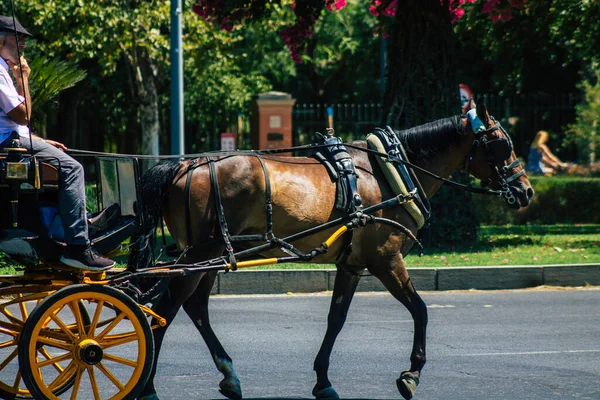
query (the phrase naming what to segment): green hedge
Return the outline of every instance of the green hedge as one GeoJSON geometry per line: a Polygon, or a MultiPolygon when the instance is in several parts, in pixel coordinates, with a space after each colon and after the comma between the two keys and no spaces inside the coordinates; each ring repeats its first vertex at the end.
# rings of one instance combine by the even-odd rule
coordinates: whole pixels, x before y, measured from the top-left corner
{"type": "Polygon", "coordinates": [[[474,196],[478,218],[481,224],[488,225],[519,224],[541,224],[600,223],[600,178],[592,178],[561,176],[546,177],[542,176],[530,177],[530,181],[535,191],[534,197],[531,203],[527,208],[517,211],[509,209],[505,203],[499,199],[494,199],[487,196],[474,196]]]}

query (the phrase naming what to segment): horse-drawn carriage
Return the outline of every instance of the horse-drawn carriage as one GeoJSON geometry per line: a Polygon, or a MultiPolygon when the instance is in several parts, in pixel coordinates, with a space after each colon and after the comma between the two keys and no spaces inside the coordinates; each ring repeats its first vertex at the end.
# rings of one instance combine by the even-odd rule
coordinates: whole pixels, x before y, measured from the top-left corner
{"type": "Polygon", "coordinates": [[[91,215],[92,221],[102,220],[114,202],[121,207],[120,217],[109,226],[98,228],[92,244],[104,255],[116,251],[133,232],[127,268],[98,273],[66,268],[56,262],[61,243],[48,233],[53,224],[43,223],[39,208],[51,208],[57,187],[56,172],[39,160],[15,150],[2,159],[2,194],[9,199],[3,206],[0,250],[25,265],[20,274],[0,277],[0,398],[61,398],[158,399],[153,381],[156,363],[165,332],[182,306],[207,344],[217,368],[225,377],[219,384],[221,393],[232,399],[242,399],[241,387],[231,360],[211,328],[208,316],[208,299],[217,271],[290,261],[332,263],[338,266],[325,339],[313,365],[318,379],[312,394],[318,399],[339,398],[326,374],[334,342],[341,329],[362,271],[368,269],[409,310],[416,324],[410,369],[402,373],[396,382],[404,399],[413,397],[425,359],[426,307],[410,281],[403,258],[418,241],[416,233],[424,225],[429,212],[427,200],[453,172],[464,168],[476,177],[489,182],[491,189],[465,188],[500,196],[514,209],[527,205],[534,192],[512,149],[509,136],[481,104],[467,116],[455,116],[398,133],[386,128],[365,141],[343,143],[327,134],[320,143],[293,149],[312,152],[312,157],[284,157],[269,151],[208,153],[187,160],[162,162],[138,179],[139,170],[136,157],[96,156],[94,166],[99,177],[96,195],[102,215],[91,215]],[[168,250],[174,261],[156,262],[154,232],[164,219],[176,245],[168,250]]]}

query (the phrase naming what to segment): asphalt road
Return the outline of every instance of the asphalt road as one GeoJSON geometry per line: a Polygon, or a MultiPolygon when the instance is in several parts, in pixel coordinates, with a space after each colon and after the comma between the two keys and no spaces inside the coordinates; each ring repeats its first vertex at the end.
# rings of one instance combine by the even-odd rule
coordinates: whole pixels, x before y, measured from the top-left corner
{"type": "MultiPolygon", "coordinates": [[[[600,289],[592,288],[576,290],[535,290],[468,292],[427,292],[421,294],[429,307],[428,359],[414,400],[437,399],[477,400],[486,399],[600,399],[600,289]]],[[[214,296],[211,301],[211,320],[214,329],[232,358],[241,381],[245,399],[310,399],[314,380],[312,364],[322,339],[330,297],[326,294],[280,296],[214,296]]],[[[388,294],[362,293],[355,297],[344,329],[338,339],[332,357],[330,380],[343,399],[400,399],[394,382],[400,372],[408,367],[412,338],[412,319],[403,307],[388,294]]],[[[168,333],[159,362],[156,384],[160,399],[172,400],[222,399],[217,387],[221,376],[216,370],[201,338],[185,314],[181,311],[168,333]]]]}

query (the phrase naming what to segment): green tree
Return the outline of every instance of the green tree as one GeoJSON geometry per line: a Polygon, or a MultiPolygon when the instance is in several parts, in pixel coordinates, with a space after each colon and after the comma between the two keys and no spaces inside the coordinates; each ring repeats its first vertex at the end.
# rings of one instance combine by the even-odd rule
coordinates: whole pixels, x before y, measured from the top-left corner
{"type": "Polygon", "coordinates": [[[231,125],[238,113],[246,110],[255,94],[270,90],[272,86],[257,68],[263,63],[273,65],[273,58],[261,53],[259,47],[253,50],[242,45],[247,40],[240,30],[229,33],[214,28],[196,17],[190,11],[184,14],[186,30],[184,39],[185,113],[188,130],[192,132],[188,137],[188,149],[193,152],[217,149],[216,138],[209,133],[232,131],[231,125]]]}
{"type": "Polygon", "coordinates": [[[572,143],[576,145],[579,150],[579,158],[584,163],[597,162],[600,151],[600,69],[597,69],[594,80],[585,81],[580,85],[585,97],[583,102],[575,107],[577,115],[575,123],[569,125],[568,134],[565,138],[565,144],[568,145],[572,143]]]}
{"type": "MultiPolygon", "coordinates": [[[[25,5],[17,3],[16,15],[39,39],[35,46],[40,56],[76,63],[87,72],[88,78],[76,88],[60,96],[61,106],[55,115],[49,115],[48,119],[67,131],[64,138],[72,145],[82,144],[81,133],[85,133],[87,143],[95,141],[94,147],[101,147],[108,151],[117,151],[150,154],[157,154],[159,147],[168,148],[169,134],[158,134],[168,130],[169,122],[169,3],[161,1],[107,1],[54,0],[50,8],[47,2],[32,0],[25,5]]],[[[186,94],[186,132],[191,136],[188,141],[188,150],[211,150],[206,139],[215,124],[218,129],[226,129],[222,117],[216,124],[214,115],[235,114],[245,107],[254,94],[272,88],[259,71],[284,64],[293,65],[292,61],[283,57],[280,42],[279,53],[267,58],[256,45],[254,52],[245,51],[240,44],[247,41],[250,35],[241,31],[227,33],[204,22],[196,17],[188,3],[184,8],[184,59],[186,94]]],[[[250,39],[257,44],[263,39],[259,35],[250,39]]]]}
{"type": "Polygon", "coordinates": [[[61,0],[53,1],[50,7],[46,1],[33,0],[19,6],[17,13],[23,20],[28,20],[32,31],[42,38],[38,43],[42,52],[49,56],[69,59],[79,63],[94,60],[100,68],[100,73],[106,76],[112,75],[124,64],[126,70],[128,85],[137,108],[142,132],[142,152],[146,154],[158,154],[159,123],[158,98],[158,86],[163,75],[159,69],[167,64],[168,38],[161,32],[161,28],[167,29],[169,21],[169,4],[161,1],[130,1],[124,0],[112,2],[97,0],[86,1],[78,0],[61,0]]]}
{"type": "Polygon", "coordinates": [[[482,10],[486,3],[476,3],[468,7],[464,16],[455,24],[454,29],[458,43],[458,54],[462,81],[469,81],[472,88],[482,92],[490,90],[499,91],[507,95],[536,92],[557,93],[573,91],[582,74],[586,75],[593,74],[593,66],[600,61],[597,49],[600,38],[600,2],[584,0],[529,0],[523,12],[514,14],[510,20],[503,23],[491,24],[482,10]]]}
{"type": "Polygon", "coordinates": [[[59,94],[65,90],[71,88],[86,78],[86,72],[78,67],[75,63],[62,60],[56,58],[52,59],[39,55],[35,48],[35,42],[27,44],[30,49],[35,49],[27,56],[31,58],[28,62],[31,70],[31,74],[29,79],[32,104],[29,105],[32,111],[31,122],[31,127],[33,131],[39,134],[43,137],[46,137],[46,124],[47,116],[55,111],[59,94]]]}

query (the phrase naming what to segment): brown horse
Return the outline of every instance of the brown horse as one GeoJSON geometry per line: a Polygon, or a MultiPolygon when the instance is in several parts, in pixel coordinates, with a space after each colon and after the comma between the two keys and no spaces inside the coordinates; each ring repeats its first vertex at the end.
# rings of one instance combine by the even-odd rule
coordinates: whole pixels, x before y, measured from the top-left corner
{"type": "MultiPolygon", "coordinates": [[[[219,189],[218,195],[211,184],[211,169],[204,158],[194,161],[164,162],[151,169],[142,179],[144,206],[144,222],[133,246],[129,262],[130,270],[152,266],[152,235],[161,214],[179,249],[189,249],[181,262],[192,263],[221,256],[225,250],[224,240],[207,248],[206,243],[221,238],[215,196],[220,195],[228,230],[231,235],[261,234],[267,231],[265,169],[269,178],[271,190],[273,235],[282,238],[338,218],[342,214],[334,209],[336,189],[323,165],[312,158],[265,155],[259,157],[246,155],[218,156],[213,164],[219,189]]],[[[312,394],[318,399],[339,399],[328,378],[328,369],[333,345],[342,328],[361,273],[366,269],[380,280],[391,294],[407,308],[414,320],[414,337],[409,370],[401,373],[396,383],[401,394],[406,400],[411,398],[419,382],[421,371],[426,361],[425,352],[427,309],[410,280],[403,258],[415,243],[411,237],[417,233],[417,224],[402,205],[376,211],[376,216],[396,221],[412,231],[413,235],[408,235],[391,226],[376,223],[353,230],[352,252],[347,252],[347,243],[336,242],[327,253],[314,258],[317,263],[336,263],[337,271],[325,336],[314,363],[317,381],[312,394]]],[[[533,190],[512,149],[510,138],[488,114],[483,104],[477,104],[478,126],[465,116],[450,117],[398,133],[410,162],[441,177],[447,178],[454,172],[465,168],[478,179],[489,181],[492,188],[500,189],[511,208],[528,206],[533,190]]],[[[232,399],[242,399],[241,386],[230,359],[209,324],[208,300],[217,272],[210,271],[172,279],[168,289],[154,309],[171,324],[181,305],[204,339],[218,369],[225,377],[219,384],[221,393],[232,399]]],[[[364,208],[394,197],[373,155],[366,152],[366,143],[358,141],[347,145],[359,175],[358,188],[364,208]]],[[[335,227],[293,242],[296,248],[305,250],[316,248],[330,236],[335,227]]],[[[432,196],[444,182],[417,170],[417,176],[427,196],[432,196]]],[[[156,364],[154,370],[139,399],[158,399],[153,381],[156,364]]],[[[157,358],[168,326],[154,330],[157,358]]],[[[282,254],[277,248],[260,254],[273,257],[282,254]]]]}

